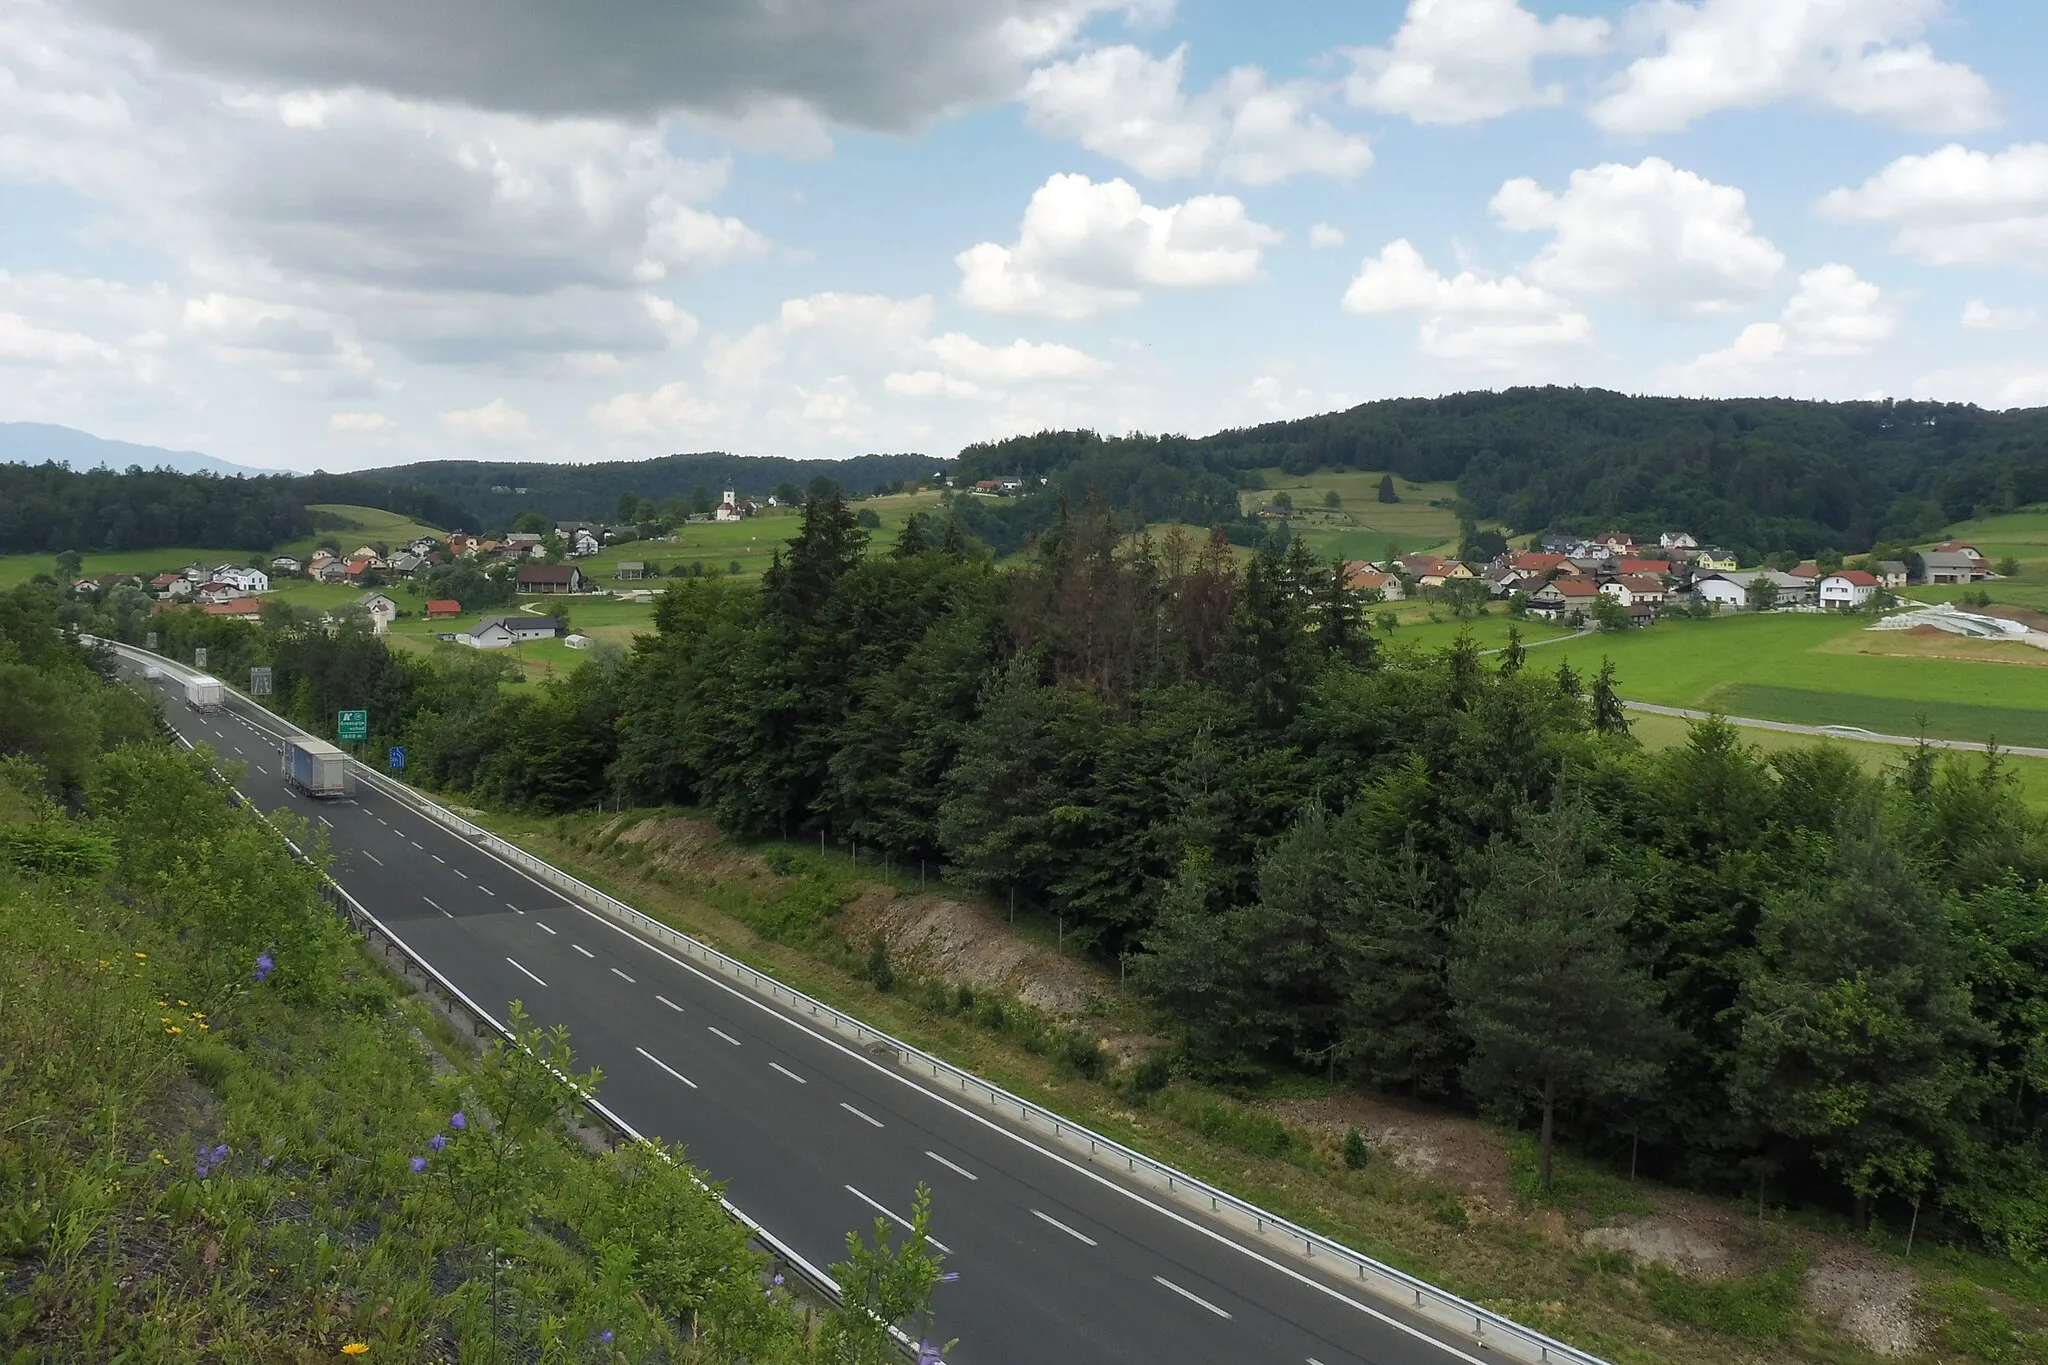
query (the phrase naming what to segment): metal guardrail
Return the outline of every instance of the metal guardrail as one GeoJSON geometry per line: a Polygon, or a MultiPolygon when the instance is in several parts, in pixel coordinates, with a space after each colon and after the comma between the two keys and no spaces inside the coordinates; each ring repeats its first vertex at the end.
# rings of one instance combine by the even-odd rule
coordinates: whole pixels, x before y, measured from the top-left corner
{"type": "MultiPolygon", "coordinates": [[[[864,1047],[877,1044],[893,1052],[904,1069],[942,1081],[953,1090],[1099,1164],[1122,1165],[1125,1177],[1209,1214],[1237,1229],[1281,1246],[1317,1265],[1343,1268],[1332,1279],[1355,1285],[1442,1329],[1465,1336],[1502,1356],[1547,1365],[1609,1365],[1603,1359],[1421,1280],[1120,1143],[875,1028],[649,916],[468,821],[409,786],[356,761],[359,778],[532,877],[568,895],[626,929],[689,956],[737,982],[853,1038],[864,1047]]],[[[259,712],[290,731],[301,729],[236,692],[234,702],[259,712]]]]}

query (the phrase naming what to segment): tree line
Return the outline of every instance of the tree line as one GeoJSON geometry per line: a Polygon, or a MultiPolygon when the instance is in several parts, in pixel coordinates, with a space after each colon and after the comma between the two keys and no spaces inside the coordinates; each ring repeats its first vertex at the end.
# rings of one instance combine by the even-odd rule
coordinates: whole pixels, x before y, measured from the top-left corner
{"type": "Polygon", "coordinates": [[[2048,1249],[2047,1083],[2048,836],[2001,760],[1909,751],[1881,774],[1828,747],[1761,753],[1718,722],[1659,752],[1632,739],[1610,668],[1587,677],[1512,643],[1488,657],[1466,640],[1429,654],[1378,645],[1332,565],[1269,545],[1241,566],[1220,538],[1134,537],[1097,506],[1060,516],[1019,568],[997,569],[954,529],[918,518],[880,555],[844,501],[812,497],[798,533],[757,586],[716,577],[673,584],[658,602],[655,634],[538,688],[501,690],[504,664],[489,655],[395,656],[366,631],[192,621],[276,668],[279,698],[301,721],[326,726],[339,706],[370,706],[376,741],[411,744],[413,777],[474,799],[551,812],[615,801],[703,807],[737,838],[834,838],[871,856],[942,863],[948,877],[1061,920],[1069,943],[1130,966],[1188,1074],[1246,1087],[1297,1070],[1485,1110],[1537,1127],[1547,1170],[1553,1134],[1598,1152],[1638,1147],[1644,1167],[1693,1183],[1943,1227],[2024,1256],[2048,1249]]]}

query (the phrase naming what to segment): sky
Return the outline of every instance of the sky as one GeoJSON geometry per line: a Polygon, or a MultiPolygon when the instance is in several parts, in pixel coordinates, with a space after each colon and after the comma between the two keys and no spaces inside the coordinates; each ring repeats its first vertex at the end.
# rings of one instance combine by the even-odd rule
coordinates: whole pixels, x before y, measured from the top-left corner
{"type": "Polygon", "coordinates": [[[1998,408],[2048,405],[2048,90],[2035,69],[2048,29],[2040,0],[1233,0],[179,0],[8,0],[0,9],[0,419],[50,422],[271,468],[346,470],[441,457],[589,462],[705,450],[818,458],[897,450],[951,455],[966,443],[1054,427],[1200,433],[1389,398],[1552,381],[1666,395],[1937,398],[1998,408]]]}

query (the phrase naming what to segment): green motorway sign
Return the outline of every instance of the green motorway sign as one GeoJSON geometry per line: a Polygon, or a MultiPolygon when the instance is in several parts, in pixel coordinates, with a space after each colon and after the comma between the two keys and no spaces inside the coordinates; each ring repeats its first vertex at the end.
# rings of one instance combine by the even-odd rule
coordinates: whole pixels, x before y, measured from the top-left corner
{"type": "Polygon", "coordinates": [[[337,717],[337,737],[343,741],[366,741],[368,729],[368,711],[358,710],[339,710],[337,717]]]}

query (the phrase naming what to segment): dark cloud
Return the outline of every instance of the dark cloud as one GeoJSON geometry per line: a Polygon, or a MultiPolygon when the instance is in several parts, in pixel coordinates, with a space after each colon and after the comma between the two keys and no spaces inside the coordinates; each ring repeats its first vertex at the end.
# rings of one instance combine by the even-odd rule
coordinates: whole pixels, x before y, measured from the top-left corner
{"type": "Polygon", "coordinates": [[[834,124],[886,131],[911,131],[951,108],[1005,97],[1017,87],[1024,63],[1057,45],[1090,10],[1109,8],[1109,0],[349,0],[79,0],[79,8],[157,41],[166,50],[203,67],[267,81],[323,87],[362,85],[411,97],[547,116],[582,114],[642,118],[677,109],[734,119],[795,102],[834,124]]]}

